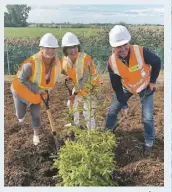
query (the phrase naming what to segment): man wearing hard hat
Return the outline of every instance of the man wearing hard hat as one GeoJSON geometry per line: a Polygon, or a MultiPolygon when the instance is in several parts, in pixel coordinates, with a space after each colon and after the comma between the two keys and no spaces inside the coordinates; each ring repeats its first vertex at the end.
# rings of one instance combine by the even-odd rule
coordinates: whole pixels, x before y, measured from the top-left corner
{"type": "MultiPolygon", "coordinates": [[[[81,51],[80,43],[76,35],[70,32],[68,32],[63,36],[62,41],[62,45],[64,57],[62,59],[62,73],[66,75],[72,80],[74,84],[73,93],[69,98],[68,107],[72,102],[74,114],[74,124],[80,127],[80,120],[78,106],[79,102],[83,101],[83,98],[87,98],[89,92],[87,88],[86,89],[86,85],[89,81],[89,76],[91,79],[90,83],[95,86],[94,87],[98,86],[99,82],[99,78],[97,74],[96,75],[96,70],[92,59],[89,55],[81,51]]],[[[85,99],[84,100],[84,108],[83,115],[85,119],[87,128],[90,129],[95,129],[96,125],[94,117],[95,107],[96,106],[94,98],[90,100],[90,102],[85,99]]]]}
{"type": "Polygon", "coordinates": [[[144,137],[145,141],[144,143],[143,152],[144,156],[150,156],[152,148],[155,137],[154,122],[153,117],[153,107],[154,97],[153,93],[156,86],[156,81],[158,77],[160,71],[161,65],[161,61],[159,57],[148,49],[144,47],[137,45],[130,45],[131,36],[127,28],[121,25],[115,25],[109,33],[109,42],[113,50],[113,54],[109,58],[108,63],[108,67],[111,83],[113,88],[115,92],[112,102],[107,115],[105,127],[106,129],[113,130],[116,124],[117,116],[118,113],[122,108],[123,114],[127,116],[128,110],[128,106],[127,102],[133,94],[139,94],[141,100],[142,106],[142,118],[144,125],[144,137]],[[147,95],[148,92],[152,94],[147,95]]]}
{"type": "Polygon", "coordinates": [[[14,102],[16,111],[16,115],[19,121],[19,122],[23,122],[25,118],[27,106],[30,106],[30,111],[32,119],[32,125],[34,133],[33,140],[34,145],[36,145],[40,142],[39,138],[40,120],[40,104],[42,101],[40,94],[45,94],[45,90],[50,90],[55,84],[57,76],[60,72],[60,62],[57,56],[56,48],[59,47],[57,39],[50,33],[47,33],[41,38],[39,46],[40,46],[40,51],[27,59],[23,62],[18,71],[16,76],[13,81],[11,87],[11,91],[13,95],[14,102]]]}

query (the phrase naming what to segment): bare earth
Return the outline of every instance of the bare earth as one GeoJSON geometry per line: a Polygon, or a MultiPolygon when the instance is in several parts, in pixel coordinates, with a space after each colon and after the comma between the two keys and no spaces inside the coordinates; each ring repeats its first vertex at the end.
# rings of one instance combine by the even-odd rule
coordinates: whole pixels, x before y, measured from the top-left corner
{"type": "MultiPolygon", "coordinates": [[[[45,108],[46,107],[42,107],[41,125],[41,133],[40,137],[41,141],[40,145],[35,147],[32,142],[32,134],[30,114],[29,113],[29,109],[24,123],[18,123],[15,112],[12,95],[10,89],[11,79],[5,77],[4,80],[4,112],[4,154],[4,176],[5,186],[55,186],[56,181],[52,179],[52,176],[56,175],[58,171],[52,167],[54,161],[50,157],[54,152],[54,141],[51,134],[50,125],[45,108]]],[[[116,135],[118,146],[114,152],[119,170],[113,173],[114,180],[118,182],[119,186],[164,186],[164,115],[164,95],[163,74],[161,74],[157,86],[157,90],[155,94],[154,116],[156,133],[156,138],[151,157],[146,159],[142,157],[141,152],[143,140],[143,126],[141,116],[141,109],[138,96],[134,96],[130,99],[129,106],[131,106],[136,102],[138,102],[138,106],[134,111],[130,113],[128,119],[124,120],[120,126],[116,131],[116,135]]],[[[64,125],[69,122],[65,121],[65,114],[67,109],[66,104],[68,93],[63,83],[57,83],[50,95],[51,103],[51,108],[55,125],[59,133],[63,133],[64,125]]],[[[102,117],[97,117],[97,124],[100,128],[104,126],[107,109],[110,103],[113,92],[110,84],[108,75],[103,75],[102,80],[103,84],[101,89],[102,99],[98,104],[105,103],[105,106],[103,110],[99,110],[98,113],[102,117]]],[[[64,143],[65,135],[60,136],[60,142],[62,146],[64,143]]]]}

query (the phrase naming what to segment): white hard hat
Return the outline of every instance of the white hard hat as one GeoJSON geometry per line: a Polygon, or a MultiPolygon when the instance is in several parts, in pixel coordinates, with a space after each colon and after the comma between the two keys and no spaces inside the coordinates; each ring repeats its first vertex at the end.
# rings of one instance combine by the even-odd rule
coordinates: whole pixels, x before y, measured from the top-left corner
{"type": "Polygon", "coordinates": [[[120,25],[116,25],[110,30],[109,35],[109,42],[112,47],[117,47],[123,45],[127,43],[131,40],[131,36],[128,30],[125,26],[120,25]]]}
{"type": "Polygon", "coordinates": [[[59,47],[57,39],[50,33],[47,33],[41,38],[39,46],[42,47],[55,48],[59,47]]]}
{"type": "Polygon", "coordinates": [[[80,43],[77,37],[75,36],[77,35],[72,34],[74,33],[68,32],[63,36],[62,41],[62,47],[70,46],[79,45],[80,43]]]}

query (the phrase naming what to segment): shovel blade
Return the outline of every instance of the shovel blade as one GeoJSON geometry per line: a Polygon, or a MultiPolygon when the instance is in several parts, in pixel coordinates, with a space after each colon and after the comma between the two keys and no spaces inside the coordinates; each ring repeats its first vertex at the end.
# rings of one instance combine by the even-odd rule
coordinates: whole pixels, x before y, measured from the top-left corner
{"type": "Polygon", "coordinates": [[[55,143],[56,150],[57,154],[59,150],[59,143],[56,136],[57,135],[53,135],[55,143]]]}

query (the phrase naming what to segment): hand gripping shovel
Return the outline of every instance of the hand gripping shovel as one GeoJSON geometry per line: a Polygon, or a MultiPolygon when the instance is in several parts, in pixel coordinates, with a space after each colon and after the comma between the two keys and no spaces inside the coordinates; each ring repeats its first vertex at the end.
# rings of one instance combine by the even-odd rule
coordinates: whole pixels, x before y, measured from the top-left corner
{"type": "Polygon", "coordinates": [[[46,108],[47,114],[48,114],[48,118],[50,123],[50,125],[54,139],[55,142],[56,152],[57,153],[59,149],[59,143],[57,139],[56,131],[53,120],[51,110],[50,112],[49,101],[49,95],[48,90],[45,90],[46,94],[47,94],[47,98],[45,100],[41,94],[40,93],[41,98],[43,101],[46,108]]]}
{"type": "MultiPolygon", "coordinates": [[[[155,91],[157,89],[153,88],[153,90],[149,89],[146,91],[142,99],[141,98],[141,103],[143,100],[144,99],[148,96],[152,95],[155,91]]],[[[125,118],[126,120],[126,116],[121,117],[120,119],[114,127],[113,130],[115,130],[121,123],[125,118]]],[[[131,107],[130,111],[132,111],[139,105],[137,103],[131,107]]]]}

